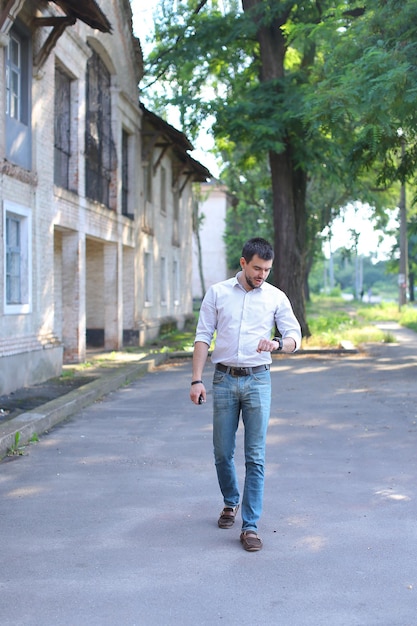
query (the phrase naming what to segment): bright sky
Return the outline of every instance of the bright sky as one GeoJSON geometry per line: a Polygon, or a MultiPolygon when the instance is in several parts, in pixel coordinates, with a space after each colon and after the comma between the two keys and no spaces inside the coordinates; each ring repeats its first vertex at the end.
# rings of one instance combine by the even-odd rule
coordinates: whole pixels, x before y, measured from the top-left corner
{"type": "MultiPolygon", "coordinates": [[[[130,0],[133,17],[133,26],[134,34],[139,38],[143,52],[145,56],[151,45],[146,43],[146,38],[153,34],[153,15],[155,8],[159,4],[158,0],[130,0]]],[[[209,151],[213,146],[213,141],[211,137],[207,132],[207,129],[202,128],[201,134],[195,142],[194,140],[195,149],[192,153],[192,157],[208,168],[211,173],[215,177],[219,175],[219,166],[214,156],[209,151]]],[[[169,116],[168,122],[179,130],[181,130],[178,126],[178,121],[175,116],[169,116]]]]}
{"type": "MultiPolygon", "coordinates": [[[[381,231],[374,231],[373,224],[371,220],[371,211],[364,209],[357,214],[353,207],[349,207],[344,214],[344,219],[339,218],[334,221],[332,228],[331,250],[333,251],[340,247],[351,247],[352,241],[349,230],[353,229],[360,232],[358,250],[360,254],[369,255],[376,255],[377,260],[383,260],[387,258],[394,242],[393,237],[385,237],[383,242],[379,244],[379,236],[382,235],[381,231]]],[[[153,33],[153,17],[154,9],[158,4],[158,0],[130,0],[133,16],[133,24],[134,34],[139,38],[145,55],[149,46],[146,42],[146,38],[153,33]]],[[[216,160],[208,151],[213,145],[212,139],[203,128],[201,135],[195,143],[196,147],[192,154],[193,158],[199,161],[209,169],[214,176],[218,176],[219,170],[216,160]]],[[[324,253],[329,256],[330,249],[329,244],[324,244],[324,253]]],[[[175,119],[168,122],[177,127],[175,119]]]]}
{"type": "MultiPolygon", "coordinates": [[[[358,253],[367,256],[373,255],[378,260],[383,260],[387,259],[392,248],[395,243],[395,237],[384,236],[381,230],[376,231],[371,219],[372,215],[372,210],[368,207],[364,206],[357,212],[353,206],[348,206],[345,211],[343,217],[337,218],[333,223],[332,228],[331,249],[333,252],[340,247],[351,247],[353,243],[352,234],[348,231],[353,230],[360,233],[358,241],[358,253]],[[380,242],[379,240],[380,236],[384,239],[380,242]]],[[[329,243],[325,243],[323,249],[326,256],[329,257],[330,253],[330,248],[329,243]]],[[[389,225],[390,229],[396,227],[396,219],[392,218],[389,225]]],[[[328,235],[328,229],[324,229],[323,234],[328,235]]]]}
{"type": "Polygon", "coordinates": [[[153,15],[154,9],[158,4],[158,0],[130,0],[133,17],[133,27],[134,33],[140,40],[142,48],[145,52],[147,47],[146,40],[147,35],[153,32],[153,15]]]}

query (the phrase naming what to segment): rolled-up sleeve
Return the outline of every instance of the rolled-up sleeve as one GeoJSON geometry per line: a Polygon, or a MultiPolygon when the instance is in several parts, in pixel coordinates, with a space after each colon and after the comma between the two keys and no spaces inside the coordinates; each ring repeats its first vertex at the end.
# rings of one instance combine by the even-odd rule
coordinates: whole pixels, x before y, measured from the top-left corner
{"type": "Polygon", "coordinates": [[[199,341],[204,342],[210,346],[217,326],[217,314],[215,302],[215,294],[213,289],[209,288],[204,298],[200,309],[195,338],[195,342],[199,341]]]}
{"type": "Polygon", "coordinates": [[[291,338],[295,341],[296,347],[294,351],[296,351],[300,348],[302,336],[300,325],[294,314],[291,304],[287,296],[281,292],[282,298],[275,315],[275,322],[277,327],[283,338],[291,338]]]}

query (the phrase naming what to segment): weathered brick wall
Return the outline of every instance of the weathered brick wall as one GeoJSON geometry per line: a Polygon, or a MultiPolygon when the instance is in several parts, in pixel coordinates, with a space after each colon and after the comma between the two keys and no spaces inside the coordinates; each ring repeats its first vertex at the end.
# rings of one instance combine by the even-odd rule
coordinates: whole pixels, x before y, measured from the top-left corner
{"type": "MultiPolygon", "coordinates": [[[[4,315],[4,249],[3,218],[0,222],[0,363],[6,372],[8,359],[13,357],[14,380],[0,381],[9,390],[39,378],[39,372],[32,371],[36,363],[42,362],[42,376],[47,377],[59,372],[63,354],[66,362],[84,361],[86,354],[86,334],[88,330],[101,332],[107,349],[120,349],[123,345],[123,335],[131,341],[143,343],[158,334],[161,323],[174,318],[180,327],[192,310],[191,285],[191,183],[186,184],[179,201],[178,237],[174,238],[174,211],[172,177],[173,152],[167,151],[153,175],[153,200],[149,208],[152,233],[143,228],[144,205],[142,151],[142,112],[139,106],[138,84],[142,70],[140,49],[131,32],[131,16],[129,0],[101,0],[100,7],[112,25],[112,34],[101,34],[79,21],[64,32],[41,68],[35,68],[32,86],[32,170],[25,170],[5,160],[4,123],[4,80],[0,80],[0,208],[5,200],[13,200],[30,210],[32,217],[32,292],[31,309],[27,314],[4,315]],[[117,157],[117,167],[112,174],[109,208],[85,197],[85,171],[86,64],[92,48],[97,52],[111,74],[112,131],[117,157]],[[70,191],[54,186],[55,68],[57,64],[71,77],[71,126],[70,191]],[[129,134],[129,184],[128,217],[121,215],[121,154],[122,130],[129,134]],[[152,303],[144,306],[144,252],[150,252],[152,259],[152,303]],[[167,297],[161,302],[161,258],[166,258],[167,280],[167,297]],[[166,170],[166,212],[161,212],[161,166],[166,170]],[[42,359],[27,357],[42,352],[42,359]]],[[[40,28],[34,37],[34,54],[38,53],[49,31],[40,28]]],[[[60,14],[60,9],[51,2],[41,7],[43,14],[60,14]]],[[[33,16],[33,6],[26,3],[23,16],[29,27],[33,16]]],[[[0,46],[0,68],[4,68],[4,48],[0,46]]]]}

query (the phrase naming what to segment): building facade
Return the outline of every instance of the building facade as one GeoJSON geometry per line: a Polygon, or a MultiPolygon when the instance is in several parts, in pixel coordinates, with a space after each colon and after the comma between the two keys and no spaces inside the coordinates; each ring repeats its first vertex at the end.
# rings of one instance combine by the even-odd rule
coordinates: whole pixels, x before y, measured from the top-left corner
{"type": "Polygon", "coordinates": [[[118,351],[125,345],[142,345],[156,336],[167,320],[181,327],[192,312],[192,227],[193,183],[207,180],[210,172],[188,154],[193,149],[186,137],[140,104],[138,86],[144,69],[139,41],[132,35],[132,18],[129,0],[61,1],[0,0],[0,205],[2,210],[0,252],[0,394],[59,375],[63,363],[84,362],[88,346],[118,351]]]}
{"type": "Polygon", "coordinates": [[[219,181],[214,179],[209,182],[200,183],[195,219],[198,223],[198,229],[194,227],[193,240],[193,262],[192,291],[194,300],[201,300],[208,288],[215,283],[225,280],[231,276],[227,268],[226,247],[224,239],[227,211],[230,205],[230,197],[226,186],[219,181]]]}

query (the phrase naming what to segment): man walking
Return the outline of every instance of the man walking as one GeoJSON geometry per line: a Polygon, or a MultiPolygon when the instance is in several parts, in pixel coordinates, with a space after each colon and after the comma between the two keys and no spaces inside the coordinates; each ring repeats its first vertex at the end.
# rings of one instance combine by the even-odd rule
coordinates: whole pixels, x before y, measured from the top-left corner
{"type": "Polygon", "coordinates": [[[224,507],[218,520],[219,528],[229,528],[233,526],[240,502],[240,496],[234,461],[236,434],[241,414],[245,432],[244,446],[246,473],[241,509],[242,523],[240,541],[246,551],[259,551],[262,547],[262,541],[258,535],[258,522],[261,516],[263,500],[266,435],[270,413],[271,397],[271,385],[270,374],[271,352],[278,350],[290,353],[300,348],[301,336],[300,327],[287,296],[280,290],[265,281],[271,271],[274,254],[271,244],[262,238],[252,238],[244,244],[240,261],[241,270],[235,277],[216,284],[209,288],[202,302],[195,339],[190,397],[195,404],[206,400],[206,389],[202,379],[209,348],[216,331],[215,347],[211,357],[215,367],[213,382],[213,439],[215,463],[219,485],[223,496],[224,507]],[[271,334],[276,326],[282,336],[271,339],[271,334]]]}

